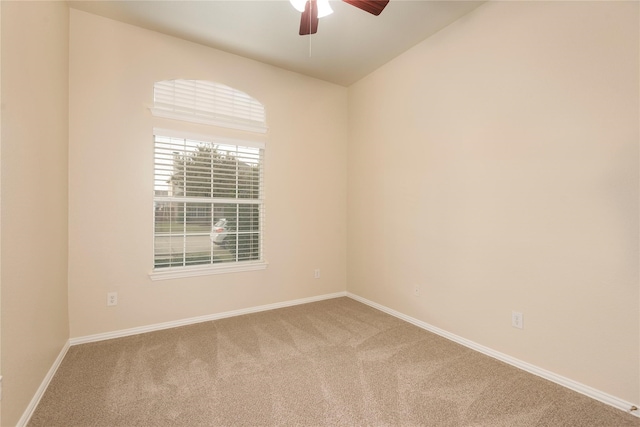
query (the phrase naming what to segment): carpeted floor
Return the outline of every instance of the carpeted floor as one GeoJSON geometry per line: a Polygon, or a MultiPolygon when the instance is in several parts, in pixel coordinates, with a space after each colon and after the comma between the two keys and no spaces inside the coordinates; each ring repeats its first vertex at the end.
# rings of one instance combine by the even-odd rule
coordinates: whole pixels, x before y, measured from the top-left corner
{"type": "Polygon", "coordinates": [[[278,426],[289,425],[312,426],[554,426],[607,427],[640,426],[640,419],[473,351],[348,298],[331,300],[247,315],[145,334],[71,347],[31,419],[28,426],[278,426]]]}

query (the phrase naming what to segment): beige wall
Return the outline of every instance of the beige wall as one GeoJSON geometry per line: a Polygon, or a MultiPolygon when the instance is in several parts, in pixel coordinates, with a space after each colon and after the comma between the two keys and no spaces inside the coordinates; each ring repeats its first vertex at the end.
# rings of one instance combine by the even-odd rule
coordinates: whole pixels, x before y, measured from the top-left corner
{"type": "Polygon", "coordinates": [[[77,337],[342,291],[346,290],[346,175],[347,89],[219,51],[71,9],[70,39],[69,244],[69,296],[71,337],[77,337]],[[157,124],[167,127],[173,123],[154,120],[148,109],[152,102],[154,81],[174,78],[203,79],[216,81],[246,92],[265,104],[269,129],[266,152],[266,270],[152,282],[147,275],[152,270],[153,214],[152,127],[157,124]],[[110,290],[120,293],[117,307],[106,307],[106,295],[110,290]],[[321,279],[313,279],[314,268],[321,268],[321,279]]]}
{"type": "Polygon", "coordinates": [[[631,402],[639,402],[638,161],[639,133],[638,41],[639,19],[638,2],[489,2],[355,84],[349,89],[348,234],[348,290],[445,330],[631,402]],[[511,327],[511,310],[524,312],[524,330],[511,327]],[[421,286],[421,296],[413,296],[413,285],[421,286]]]}
{"type": "Polygon", "coordinates": [[[76,337],[346,290],[350,291],[474,341],[632,402],[640,402],[640,330],[638,270],[638,3],[489,3],[347,89],[201,46],[72,10],[70,21],[64,3],[2,2],[1,248],[2,425],[15,425],[68,336],[76,337]],[[270,129],[267,142],[267,270],[153,282],[147,276],[152,264],[152,127],[157,124],[149,113],[153,81],[172,78],[211,79],[245,91],[266,104],[270,129]],[[511,309],[525,312],[525,330],[510,327],[511,309]],[[108,309],[104,303],[107,291],[119,291],[119,305],[108,309]],[[313,268],[323,269],[319,281],[312,278],[313,268]],[[421,286],[421,296],[412,296],[415,284],[421,286]],[[69,317],[67,321],[67,264],[69,317]]]}
{"type": "Polygon", "coordinates": [[[2,1],[2,61],[1,188],[2,200],[1,215],[2,229],[1,242],[2,264],[1,269],[2,363],[2,426],[16,425],[68,338],[67,291],[67,157],[68,123],[68,12],[66,4],[59,2],[12,2],[2,1]]]}

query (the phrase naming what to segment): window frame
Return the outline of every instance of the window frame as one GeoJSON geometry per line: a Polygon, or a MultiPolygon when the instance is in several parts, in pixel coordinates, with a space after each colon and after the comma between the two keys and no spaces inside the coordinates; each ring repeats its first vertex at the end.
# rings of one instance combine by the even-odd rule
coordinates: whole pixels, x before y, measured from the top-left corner
{"type": "MultiPolygon", "coordinates": [[[[152,158],[154,179],[152,194],[152,270],[148,276],[153,280],[169,279],[235,272],[252,271],[266,268],[265,253],[265,236],[264,159],[266,143],[265,135],[268,131],[265,108],[262,103],[245,92],[211,80],[175,79],[155,81],[153,87],[154,104],[149,108],[152,115],[164,125],[167,118],[173,123],[178,124],[177,129],[153,128],[154,154],[152,158]],[[210,263],[156,268],[156,211],[157,201],[155,177],[156,173],[156,137],[159,133],[163,136],[213,143],[227,141],[227,145],[246,146],[258,145],[261,150],[261,174],[259,178],[258,241],[258,260],[237,261],[239,254],[235,252],[236,261],[214,263],[212,245],[210,263]],[[243,132],[242,139],[226,137],[220,128],[226,128],[243,132]],[[189,132],[191,128],[200,132],[204,124],[212,132],[206,135],[189,132]]],[[[236,221],[238,221],[241,207],[243,200],[255,200],[239,198],[237,193],[234,200],[226,199],[228,204],[237,204],[236,221]]],[[[216,203],[226,203],[220,199],[211,197],[212,213],[216,203]]],[[[188,232],[185,219],[182,232],[185,240],[188,232]]],[[[182,202],[186,211],[188,204],[188,196],[184,196],[182,202]]],[[[183,246],[183,263],[186,263],[186,242],[183,246]]],[[[240,230],[235,230],[237,243],[240,230]]],[[[251,228],[245,235],[253,235],[251,228]]],[[[211,215],[212,227],[215,215],[211,215]]],[[[236,252],[240,248],[236,242],[236,252]]],[[[203,206],[207,203],[200,200],[203,206]]]]}
{"type": "MultiPolygon", "coordinates": [[[[264,156],[266,144],[262,141],[231,138],[209,134],[204,134],[161,128],[153,128],[154,153],[153,160],[153,173],[156,174],[155,156],[156,144],[156,137],[175,138],[213,144],[218,144],[230,146],[258,148],[261,152],[260,160],[261,168],[261,175],[259,179],[259,195],[257,199],[229,198],[224,199],[211,197],[209,203],[235,203],[239,205],[249,200],[259,207],[258,260],[233,261],[214,263],[212,262],[187,266],[163,267],[158,268],[155,266],[156,260],[156,203],[160,200],[171,202],[169,196],[157,196],[155,190],[155,183],[152,192],[152,207],[153,241],[152,252],[153,256],[152,271],[148,274],[152,281],[228,273],[262,270],[268,266],[264,256],[264,211],[265,207],[264,188],[264,169],[265,165],[264,156]]],[[[175,203],[189,203],[188,197],[175,196],[175,203]]],[[[215,217],[211,216],[212,223],[215,217]]]]}

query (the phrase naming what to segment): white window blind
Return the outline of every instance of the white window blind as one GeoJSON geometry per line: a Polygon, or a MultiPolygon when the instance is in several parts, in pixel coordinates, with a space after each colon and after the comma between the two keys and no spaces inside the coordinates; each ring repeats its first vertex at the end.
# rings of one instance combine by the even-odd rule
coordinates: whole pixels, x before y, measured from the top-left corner
{"type": "Polygon", "coordinates": [[[151,110],[153,115],[168,118],[263,133],[267,131],[264,106],[260,102],[243,92],[215,82],[199,80],[167,80],[154,83],[154,104],[151,110]]]}
{"type": "Polygon", "coordinates": [[[264,204],[263,195],[263,162],[264,144],[211,137],[183,136],[174,132],[154,129],[154,271],[202,267],[227,266],[231,263],[247,265],[263,262],[262,252],[264,204]]]}

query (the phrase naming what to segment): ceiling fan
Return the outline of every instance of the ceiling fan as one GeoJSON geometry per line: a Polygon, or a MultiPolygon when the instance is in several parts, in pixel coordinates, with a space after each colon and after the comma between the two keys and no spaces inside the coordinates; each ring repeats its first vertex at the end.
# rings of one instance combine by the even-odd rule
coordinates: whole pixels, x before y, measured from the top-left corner
{"type": "MultiPolygon", "coordinates": [[[[298,11],[302,12],[300,24],[299,34],[304,35],[315,34],[317,31],[319,18],[327,15],[333,12],[331,9],[327,0],[290,0],[293,5],[298,11]]],[[[342,0],[344,2],[377,16],[381,13],[390,0],[342,0]]]]}

